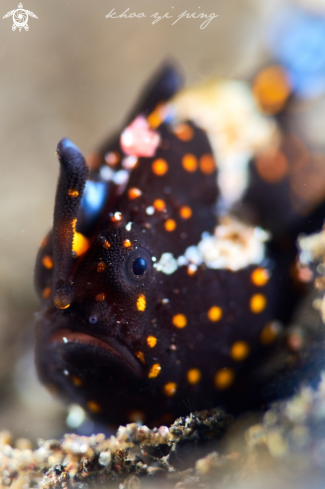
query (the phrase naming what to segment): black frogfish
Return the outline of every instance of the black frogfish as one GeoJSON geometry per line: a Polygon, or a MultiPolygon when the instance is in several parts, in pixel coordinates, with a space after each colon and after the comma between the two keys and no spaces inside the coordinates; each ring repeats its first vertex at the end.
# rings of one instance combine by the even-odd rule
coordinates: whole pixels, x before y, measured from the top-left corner
{"type": "Polygon", "coordinates": [[[296,223],[303,220],[299,213],[305,201],[296,194],[297,205],[293,206],[290,191],[292,148],[274,120],[258,111],[249,87],[239,82],[223,82],[194,93],[179,92],[182,79],[175,68],[165,64],[151,80],[121,131],[86,160],[79,149],[68,139],[62,139],[57,145],[60,173],[56,194],[53,229],[42,242],[36,265],[36,288],[42,303],[36,326],[36,364],[41,382],[69,401],[79,403],[92,415],[113,424],[137,421],[153,424],[166,422],[193,409],[222,405],[245,406],[250,395],[256,370],[276,339],[280,323],[288,320],[296,293],[291,271],[295,256],[294,239],[296,223]]]}

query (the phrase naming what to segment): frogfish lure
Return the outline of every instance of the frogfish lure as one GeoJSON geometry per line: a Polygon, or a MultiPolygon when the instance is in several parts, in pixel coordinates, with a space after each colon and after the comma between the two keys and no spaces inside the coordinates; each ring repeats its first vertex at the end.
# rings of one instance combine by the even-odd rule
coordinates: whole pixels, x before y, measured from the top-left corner
{"type": "MultiPolygon", "coordinates": [[[[265,179],[256,164],[256,149],[286,152],[276,122],[258,113],[248,93],[234,83],[219,85],[214,93],[215,100],[192,114],[199,101],[188,104],[186,93],[178,95],[182,82],[178,70],[165,64],[150,82],[122,130],[89,159],[89,165],[80,151],[69,139],[62,139],[57,145],[60,173],[55,201],[53,230],[43,239],[37,258],[35,276],[36,288],[42,303],[36,326],[36,363],[40,380],[68,401],[79,403],[92,415],[113,424],[137,421],[153,424],[167,422],[193,408],[198,409],[223,404],[244,405],[252,390],[255,372],[276,338],[279,322],[288,320],[295,292],[289,269],[295,257],[294,241],[283,251],[281,238],[298,215],[286,210],[276,220],[272,211],[272,198],[288,207],[287,186],[275,179],[265,179]],[[234,98],[241,96],[247,109],[240,122],[240,111],[232,111],[234,98]],[[207,116],[213,102],[216,121],[207,116]]],[[[269,176],[272,171],[269,161],[265,171],[269,176]]]]}

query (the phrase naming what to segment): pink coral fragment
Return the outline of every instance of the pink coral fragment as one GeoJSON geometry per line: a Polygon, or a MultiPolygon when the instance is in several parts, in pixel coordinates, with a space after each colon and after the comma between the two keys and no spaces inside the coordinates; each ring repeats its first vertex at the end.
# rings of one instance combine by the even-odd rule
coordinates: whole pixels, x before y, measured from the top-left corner
{"type": "Polygon", "coordinates": [[[160,135],[155,131],[150,129],[147,121],[143,115],[139,115],[132,121],[130,125],[125,128],[121,135],[120,140],[121,147],[124,153],[128,155],[133,155],[139,157],[153,157],[160,142],[160,135]]]}

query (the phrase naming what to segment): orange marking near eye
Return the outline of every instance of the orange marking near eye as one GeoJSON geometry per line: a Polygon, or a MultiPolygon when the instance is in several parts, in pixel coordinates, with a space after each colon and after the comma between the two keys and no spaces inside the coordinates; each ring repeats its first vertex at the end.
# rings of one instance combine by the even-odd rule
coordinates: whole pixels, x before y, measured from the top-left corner
{"type": "Polygon", "coordinates": [[[190,369],[187,373],[187,379],[190,384],[194,385],[200,382],[202,375],[200,370],[196,368],[192,368],[194,369],[190,369]]]}
{"type": "Polygon", "coordinates": [[[250,302],[250,309],[254,314],[258,314],[262,312],[265,308],[267,304],[267,300],[264,294],[255,294],[251,297],[250,302]]]}
{"type": "Polygon", "coordinates": [[[207,174],[205,175],[211,174],[215,171],[216,167],[216,164],[214,159],[212,155],[208,154],[205,154],[200,157],[199,162],[199,166],[202,173],[207,174]]]}
{"type": "Polygon", "coordinates": [[[194,134],[194,129],[193,131],[192,127],[185,123],[179,123],[181,124],[177,124],[174,128],[174,133],[180,140],[185,141],[189,141],[193,138],[194,134]]]}
{"type": "Polygon", "coordinates": [[[147,121],[150,127],[154,129],[158,127],[161,124],[162,120],[158,113],[157,112],[153,112],[147,117],[147,121]]]}
{"type": "Polygon", "coordinates": [[[280,150],[276,150],[272,149],[256,157],[255,164],[258,172],[261,179],[271,184],[276,183],[284,179],[288,172],[288,164],[287,160],[285,156],[280,150]]]}
{"type": "Polygon", "coordinates": [[[66,304],[58,297],[54,297],[54,299],[53,301],[56,307],[62,310],[64,310],[70,307],[72,305],[70,304],[66,304]]]}
{"type": "Polygon", "coordinates": [[[154,364],[153,364],[149,371],[148,376],[148,378],[155,378],[160,374],[161,368],[160,364],[158,363],[154,364]]]}
{"type": "Polygon", "coordinates": [[[163,159],[156,159],[152,164],[152,169],[154,173],[158,176],[163,176],[168,170],[168,166],[167,162],[163,159]]]}
{"type": "Polygon", "coordinates": [[[232,345],[230,352],[230,354],[233,360],[237,361],[241,361],[245,359],[249,354],[250,350],[250,347],[247,342],[243,341],[238,341],[232,345]]]}
{"type": "Polygon", "coordinates": [[[123,242],[123,246],[127,248],[132,246],[132,244],[130,240],[129,239],[125,239],[123,242]]]}
{"type": "Polygon", "coordinates": [[[142,191],[140,189],[133,187],[134,188],[130,188],[128,192],[128,198],[131,200],[133,200],[141,196],[142,195],[142,191]]]}
{"type": "Polygon", "coordinates": [[[77,386],[81,386],[83,383],[81,379],[77,376],[71,376],[71,379],[74,385],[77,386]]]}
{"type": "Polygon", "coordinates": [[[104,249],[109,249],[111,246],[111,244],[107,241],[105,240],[103,244],[104,249]]]}
{"type": "Polygon", "coordinates": [[[49,255],[45,255],[42,260],[42,263],[44,267],[48,269],[52,269],[54,264],[53,261],[53,260],[49,255]]]}
{"type": "Polygon", "coordinates": [[[101,272],[105,271],[106,267],[106,264],[102,261],[98,263],[97,266],[97,272],[101,273],[101,272]]]}
{"type": "Polygon", "coordinates": [[[262,70],[256,77],[253,84],[253,93],[264,112],[271,115],[276,114],[285,104],[291,92],[291,88],[288,77],[285,71],[281,66],[273,65],[262,70]]]}
{"type": "Polygon", "coordinates": [[[144,366],[146,363],[145,356],[143,352],[139,351],[138,351],[134,353],[136,354],[135,355],[144,366]]]}
{"type": "Polygon", "coordinates": [[[136,305],[138,310],[142,312],[145,311],[146,307],[146,300],[145,295],[142,294],[138,297],[136,305]]]}
{"type": "Polygon", "coordinates": [[[229,388],[230,386],[233,382],[235,378],[235,373],[232,369],[228,368],[226,368],[219,370],[215,375],[214,379],[214,383],[216,388],[222,390],[229,388]]]}
{"type": "Polygon", "coordinates": [[[265,285],[266,285],[269,280],[270,276],[269,271],[263,268],[257,268],[252,272],[251,276],[251,280],[254,285],[261,287],[265,285]]]}
{"type": "Polygon", "coordinates": [[[219,321],[221,318],[223,314],[222,310],[220,307],[216,306],[212,306],[209,310],[207,314],[210,321],[215,322],[219,321]]]}
{"type": "Polygon", "coordinates": [[[96,301],[100,302],[105,300],[106,297],[104,293],[100,293],[98,294],[97,294],[95,298],[96,298],[96,301]]]}
{"type": "Polygon", "coordinates": [[[187,326],[187,319],[185,315],[181,314],[177,314],[173,316],[172,321],[173,325],[176,327],[181,329],[187,326]]]}
{"type": "Polygon", "coordinates": [[[165,202],[161,199],[156,199],[153,204],[153,206],[156,210],[160,211],[164,211],[166,207],[166,206],[165,202]]]}
{"type": "Polygon", "coordinates": [[[177,390],[177,384],[174,382],[167,382],[169,383],[165,384],[163,391],[166,396],[171,397],[175,395],[177,390]]]}
{"type": "Polygon", "coordinates": [[[101,412],[101,406],[96,401],[92,401],[92,400],[87,402],[87,407],[89,411],[95,414],[101,412]]]}
{"type": "Polygon", "coordinates": [[[51,295],[51,288],[49,287],[45,287],[42,292],[42,296],[44,299],[48,299],[51,295]]]}
{"type": "Polygon", "coordinates": [[[260,340],[262,344],[267,345],[273,343],[276,339],[278,335],[279,331],[279,324],[274,321],[266,324],[262,330],[260,336],[260,340]]]}
{"type": "Polygon", "coordinates": [[[85,253],[88,249],[90,245],[90,243],[88,239],[82,234],[75,231],[74,231],[72,248],[72,252],[75,253],[76,256],[80,256],[85,253]]]}
{"type": "Polygon", "coordinates": [[[79,194],[79,192],[75,189],[69,189],[67,193],[68,195],[69,196],[74,198],[78,196],[79,194]]]}
{"type": "Polygon", "coordinates": [[[163,120],[163,116],[162,118],[163,113],[162,108],[162,104],[158,104],[154,110],[148,115],[147,120],[148,123],[152,129],[155,129],[160,126],[163,120]]]}
{"type": "Polygon", "coordinates": [[[175,230],[177,226],[176,221],[172,219],[167,219],[164,224],[164,225],[166,231],[171,232],[175,230]]]}
{"type": "Polygon", "coordinates": [[[189,172],[194,172],[197,170],[198,166],[197,158],[192,154],[185,154],[182,159],[182,165],[185,170],[189,172]]]}
{"type": "Polygon", "coordinates": [[[192,214],[192,209],[188,206],[182,206],[180,210],[180,214],[181,218],[186,219],[187,219],[191,218],[192,214]]]}
{"type": "Polygon", "coordinates": [[[147,339],[147,343],[150,348],[154,348],[156,346],[157,342],[157,338],[153,336],[148,336],[147,339]]]}

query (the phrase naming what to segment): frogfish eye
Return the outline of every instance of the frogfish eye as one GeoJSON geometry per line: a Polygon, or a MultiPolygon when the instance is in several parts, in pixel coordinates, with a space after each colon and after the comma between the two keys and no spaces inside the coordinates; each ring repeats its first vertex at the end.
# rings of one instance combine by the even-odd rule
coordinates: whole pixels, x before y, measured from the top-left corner
{"type": "Polygon", "coordinates": [[[143,257],[139,257],[138,259],[137,257],[133,263],[133,271],[135,275],[142,275],[145,271],[147,267],[147,263],[146,261],[143,257]]]}
{"type": "Polygon", "coordinates": [[[126,273],[128,280],[134,283],[143,283],[147,278],[149,276],[152,269],[152,261],[151,256],[148,251],[140,247],[135,250],[131,252],[126,261],[126,273]]]}

